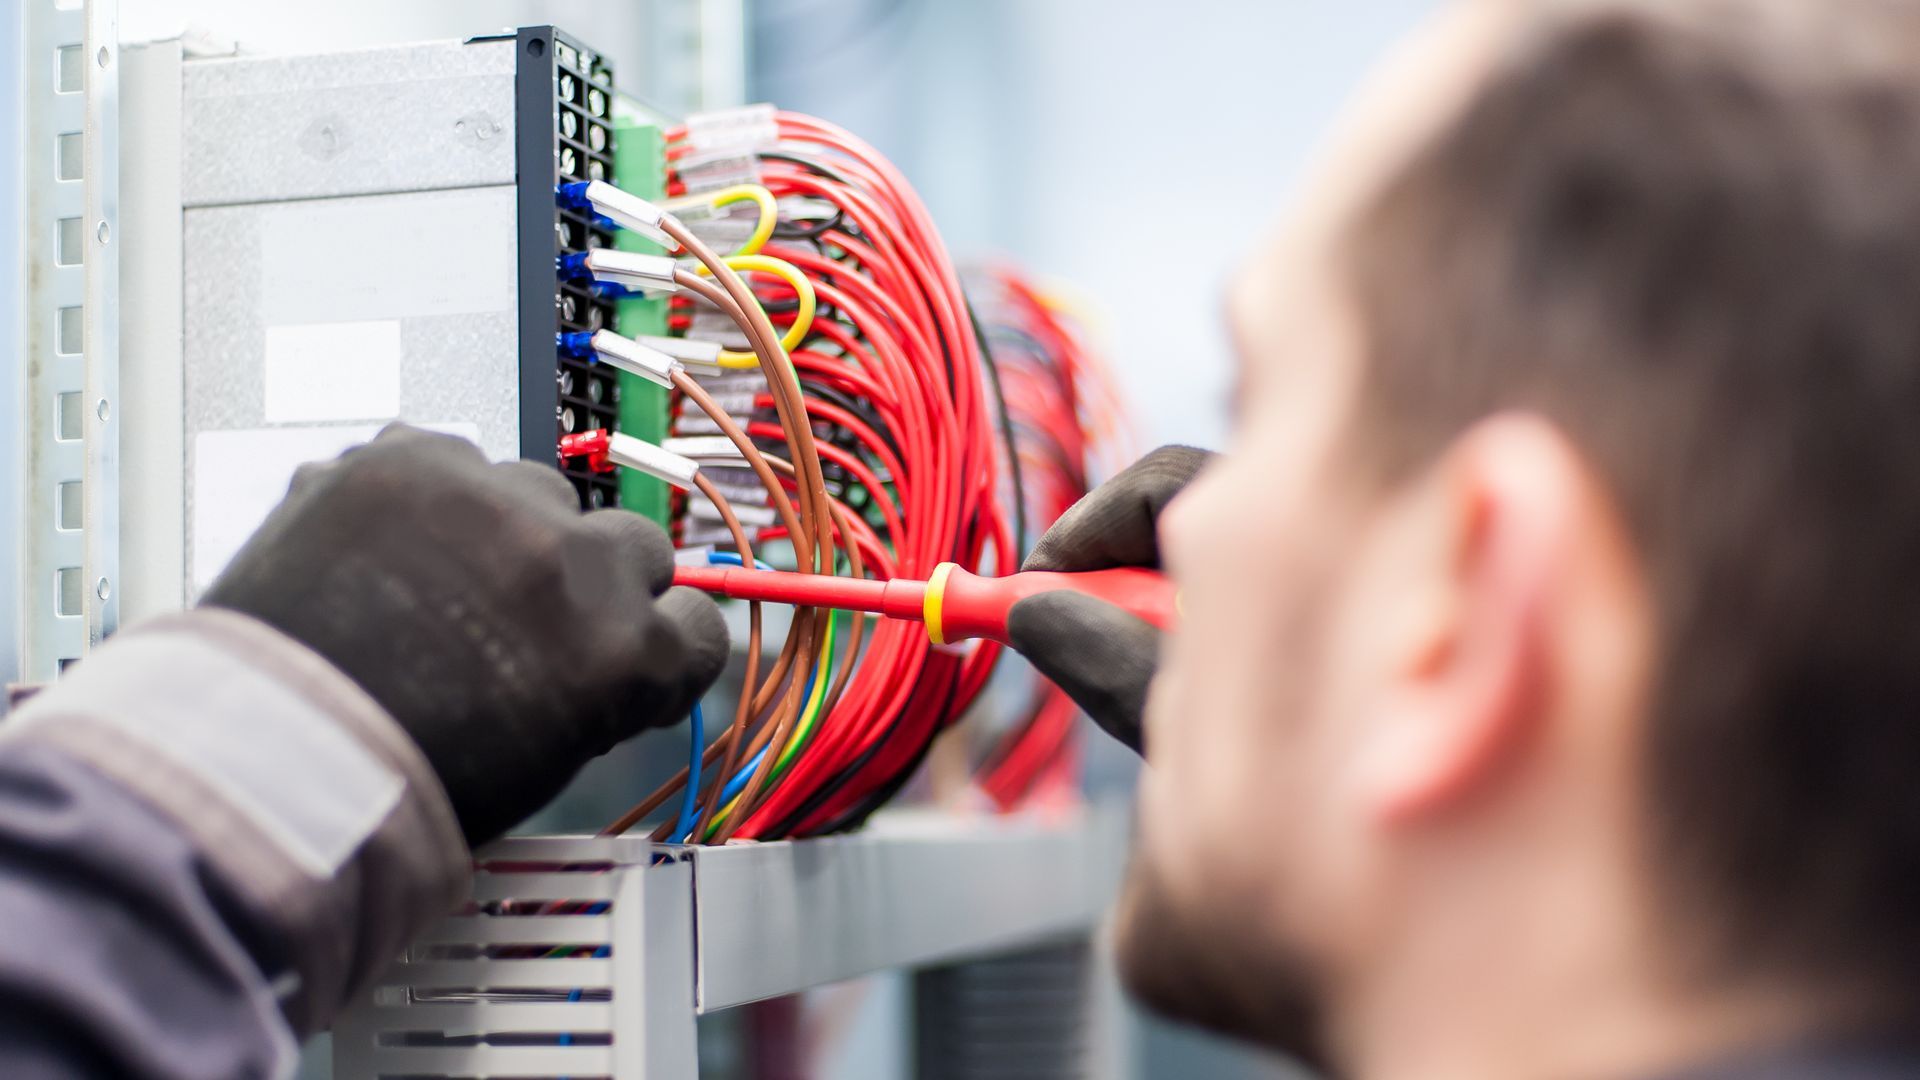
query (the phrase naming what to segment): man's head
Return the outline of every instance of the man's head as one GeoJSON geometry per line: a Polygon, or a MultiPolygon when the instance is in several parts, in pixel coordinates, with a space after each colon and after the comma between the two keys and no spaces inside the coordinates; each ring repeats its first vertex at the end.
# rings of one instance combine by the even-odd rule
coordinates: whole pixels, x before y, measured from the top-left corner
{"type": "Polygon", "coordinates": [[[1351,1066],[1384,1063],[1353,1026],[1392,1016],[1403,1052],[1450,1053],[1505,983],[1534,987],[1527,1009],[1588,1003],[1594,1067],[1651,1068],[1767,1026],[1884,1023],[1920,982],[1920,705],[1920,242],[1920,6],[1886,0],[1473,4],[1452,11],[1392,67],[1275,243],[1243,272],[1230,298],[1242,376],[1233,451],[1168,510],[1161,541],[1182,590],[1187,629],[1171,641],[1147,720],[1155,764],[1142,787],[1142,852],[1121,910],[1123,965],[1149,1001],[1258,1037],[1324,1041],[1351,1066]]]}

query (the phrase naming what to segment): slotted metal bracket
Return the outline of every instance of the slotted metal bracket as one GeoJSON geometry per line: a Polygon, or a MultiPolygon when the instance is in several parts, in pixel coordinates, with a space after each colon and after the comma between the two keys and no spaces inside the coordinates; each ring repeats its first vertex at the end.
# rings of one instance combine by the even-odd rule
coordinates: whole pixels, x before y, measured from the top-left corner
{"type": "Polygon", "coordinates": [[[118,45],[116,0],[90,0],[82,7],[62,6],[54,0],[26,0],[22,7],[22,274],[23,288],[20,396],[20,652],[17,679],[46,682],[114,630],[117,621],[118,537],[118,45]]]}

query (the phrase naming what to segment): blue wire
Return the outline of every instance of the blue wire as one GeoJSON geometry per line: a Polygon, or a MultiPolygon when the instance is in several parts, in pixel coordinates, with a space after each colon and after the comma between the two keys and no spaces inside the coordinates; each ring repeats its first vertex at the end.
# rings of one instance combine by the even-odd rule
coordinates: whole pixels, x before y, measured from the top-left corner
{"type": "MultiPolygon", "coordinates": [[[[681,815],[675,826],[675,833],[681,837],[681,842],[690,842],[696,822],[693,818],[693,792],[698,784],[700,757],[704,749],[700,739],[700,719],[697,704],[694,713],[695,746],[693,761],[690,765],[687,794],[681,815]]],[[[719,805],[724,806],[743,791],[771,746],[769,742],[745,762],[723,788],[719,805]]],[[[711,551],[707,554],[708,565],[744,566],[738,553],[711,551]]],[[[811,698],[814,683],[819,674],[817,666],[811,671],[801,701],[811,698]]],[[[772,566],[755,558],[755,569],[772,570],[772,566]]]]}
{"type": "Polygon", "coordinates": [[[672,833],[684,843],[690,837],[697,824],[697,793],[700,786],[704,747],[704,728],[701,704],[696,700],[690,714],[690,757],[685,792],[680,813],[672,833]]]}
{"type": "MultiPolygon", "coordinates": [[[[762,747],[729,781],[723,789],[719,805],[724,806],[743,791],[766,754],[773,747],[770,741],[762,747]]],[[[817,665],[811,672],[801,699],[803,701],[810,699],[819,671],[817,665]]]]}
{"type": "MultiPolygon", "coordinates": [[[[743,566],[741,558],[737,553],[712,551],[707,555],[709,566],[714,564],[737,566],[743,566]]],[[[754,562],[756,570],[774,570],[772,566],[756,558],[754,562]]]]}

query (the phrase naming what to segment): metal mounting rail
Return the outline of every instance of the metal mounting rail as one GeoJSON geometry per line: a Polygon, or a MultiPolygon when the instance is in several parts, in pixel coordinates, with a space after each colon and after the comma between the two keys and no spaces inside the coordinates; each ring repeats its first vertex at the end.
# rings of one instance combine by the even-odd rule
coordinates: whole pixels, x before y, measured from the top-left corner
{"type": "Polygon", "coordinates": [[[884,815],[862,833],[814,840],[701,848],[653,845],[635,838],[516,838],[493,845],[479,857],[473,907],[430,932],[335,1026],[334,1076],[359,1080],[382,1076],[603,1076],[623,1080],[696,1076],[695,1016],[884,969],[916,968],[1088,936],[1103,916],[1120,871],[1126,831],[1124,814],[1111,806],[1056,819],[976,817],[913,811],[884,815]]]}

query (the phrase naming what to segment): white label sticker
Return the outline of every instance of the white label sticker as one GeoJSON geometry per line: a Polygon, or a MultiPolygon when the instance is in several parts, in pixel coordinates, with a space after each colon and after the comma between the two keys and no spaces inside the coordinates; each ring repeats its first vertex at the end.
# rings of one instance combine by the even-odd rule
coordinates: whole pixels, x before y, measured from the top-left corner
{"type": "MultiPolygon", "coordinates": [[[[302,464],[333,459],[348,449],[371,440],[381,429],[381,425],[350,425],[201,432],[194,439],[191,562],[192,593],[196,596],[211,583],[285,495],[294,472],[302,464]]],[[[419,424],[424,428],[479,441],[479,428],[472,423],[419,424]]]]}
{"type": "Polygon", "coordinates": [[[397,321],[368,321],[279,326],[270,326],[265,330],[264,369],[264,419],[269,423],[302,423],[395,418],[400,409],[401,324],[397,321]]]}

